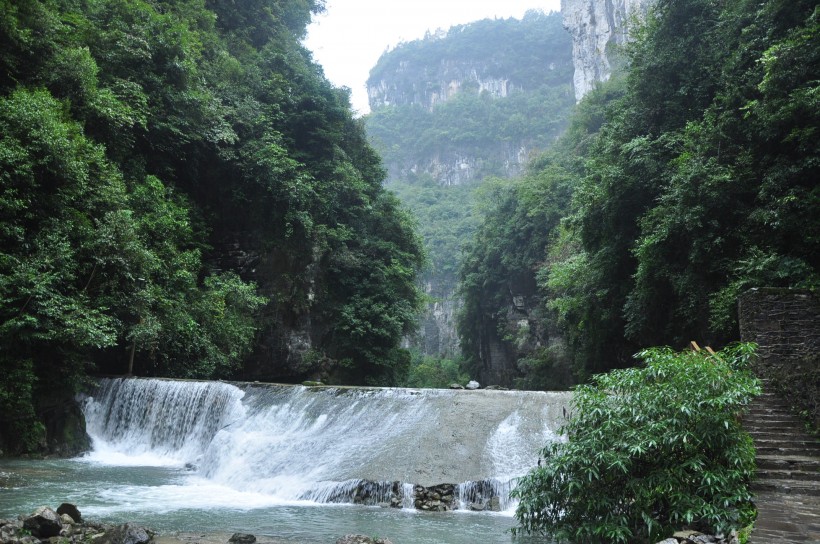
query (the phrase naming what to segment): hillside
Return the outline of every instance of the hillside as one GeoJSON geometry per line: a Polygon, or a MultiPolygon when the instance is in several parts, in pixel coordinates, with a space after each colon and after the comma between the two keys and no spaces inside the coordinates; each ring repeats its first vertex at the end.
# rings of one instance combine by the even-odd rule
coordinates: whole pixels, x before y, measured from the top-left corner
{"type": "Polygon", "coordinates": [[[537,185],[525,181],[497,196],[468,247],[460,275],[465,307],[459,322],[463,349],[473,375],[494,376],[499,370],[526,371],[531,384],[550,387],[587,379],[591,374],[634,364],[633,353],[653,344],[683,347],[692,338],[717,348],[738,338],[737,297],[747,289],[767,286],[815,290],[820,282],[819,205],[818,75],[820,71],[819,12],[815,2],[719,3],[701,0],[659,3],[625,49],[622,70],[583,98],[562,141],[532,169],[537,185]],[[563,212],[553,204],[565,201],[563,212]]]}

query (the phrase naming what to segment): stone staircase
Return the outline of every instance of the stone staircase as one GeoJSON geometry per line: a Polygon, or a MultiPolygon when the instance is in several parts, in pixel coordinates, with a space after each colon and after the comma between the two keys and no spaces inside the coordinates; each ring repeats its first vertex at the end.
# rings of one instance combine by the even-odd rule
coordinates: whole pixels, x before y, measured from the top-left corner
{"type": "Polygon", "coordinates": [[[757,454],[757,479],[752,486],[758,511],[758,518],[750,540],[750,544],[772,544],[811,543],[820,544],[820,441],[805,432],[803,422],[789,411],[788,406],[773,393],[764,393],[753,402],[748,413],[744,418],[744,426],[753,438],[757,454]]]}

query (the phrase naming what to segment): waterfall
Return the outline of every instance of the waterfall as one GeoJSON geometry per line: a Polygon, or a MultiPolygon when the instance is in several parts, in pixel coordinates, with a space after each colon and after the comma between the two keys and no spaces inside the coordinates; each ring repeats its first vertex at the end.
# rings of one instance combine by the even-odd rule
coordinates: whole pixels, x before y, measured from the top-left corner
{"type": "Polygon", "coordinates": [[[92,459],[115,464],[158,464],[194,468],[192,477],[227,488],[288,501],[333,503],[387,504],[396,507],[413,507],[414,485],[454,484],[461,509],[499,495],[501,508],[511,508],[507,495],[515,480],[536,464],[539,450],[551,439],[562,418],[562,408],[568,405],[569,393],[314,387],[261,384],[132,379],[103,380],[97,392],[85,402],[86,425],[93,444],[92,459]]]}

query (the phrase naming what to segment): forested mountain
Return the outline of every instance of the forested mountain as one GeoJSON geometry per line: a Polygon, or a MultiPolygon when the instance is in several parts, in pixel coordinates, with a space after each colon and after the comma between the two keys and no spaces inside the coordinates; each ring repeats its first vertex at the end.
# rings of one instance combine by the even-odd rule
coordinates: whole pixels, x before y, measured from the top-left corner
{"type": "Polygon", "coordinates": [[[511,193],[503,194],[480,226],[460,272],[465,306],[461,319],[462,344],[474,372],[492,372],[487,344],[514,351],[517,343],[539,345],[518,360],[534,385],[561,385],[568,376],[578,381],[593,373],[634,363],[631,356],[640,347],[665,344],[680,347],[693,338],[716,347],[737,338],[736,298],[743,290],[758,286],[818,288],[820,258],[820,107],[820,8],[812,1],[771,2],[688,0],[660,0],[625,51],[625,70],[582,100],[562,141],[536,164],[529,184],[526,177],[511,193]],[[540,315],[522,321],[509,318],[520,290],[537,297],[540,315]]]}
{"type": "Polygon", "coordinates": [[[530,158],[553,144],[564,127],[574,101],[571,87],[572,73],[571,41],[557,13],[548,14],[532,11],[520,19],[483,20],[455,27],[417,41],[402,44],[383,55],[371,72],[368,84],[372,113],[364,118],[370,140],[383,157],[388,170],[388,185],[416,215],[431,260],[422,281],[430,301],[413,346],[426,354],[454,358],[460,355],[454,317],[460,303],[454,292],[462,245],[472,236],[478,219],[476,189],[488,176],[505,178],[521,173],[530,158]]]}
{"type": "Polygon", "coordinates": [[[423,260],[421,245],[396,199],[382,188],[384,173],[378,157],[366,141],[363,125],[352,117],[347,90],[332,88],[299,41],[312,14],[323,10],[323,0],[88,0],[0,0],[0,368],[0,437],[3,448],[41,448],[51,403],[70,397],[90,372],[143,375],[294,380],[325,376],[338,382],[392,384],[403,378],[410,358],[398,342],[413,326],[421,298],[415,275],[423,260]]]}
{"type": "Polygon", "coordinates": [[[552,144],[565,126],[569,109],[573,103],[571,41],[563,27],[560,14],[530,11],[521,19],[489,19],[454,27],[443,33],[400,45],[382,55],[368,78],[368,90],[372,112],[366,119],[368,134],[383,158],[388,171],[388,182],[411,182],[428,176],[441,185],[470,184],[492,175],[507,177],[520,173],[532,155],[552,144]]]}

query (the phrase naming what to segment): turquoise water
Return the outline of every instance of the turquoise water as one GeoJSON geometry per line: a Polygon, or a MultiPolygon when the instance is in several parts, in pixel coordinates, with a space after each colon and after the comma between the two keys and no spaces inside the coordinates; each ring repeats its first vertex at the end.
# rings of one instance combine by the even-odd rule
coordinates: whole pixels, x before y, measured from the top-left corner
{"type": "Polygon", "coordinates": [[[64,501],[76,504],[86,519],[112,523],[135,522],[164,534],[187,533],[221,533],[246,532],[285,543],[326,544],[345,534],[356,533],[389,538],[395,544],[472,544],[476,543],[547,542],[539,539],[515,539],[507,532],[516,522],[508,513],[500,514],[463,512],[427,513],[404,509],[278,501],[262,494],[245,493],[213,484],[182,468],[141,466],[110,466],[81,459],[45,461],[19,460],[0,461],[0,518],[11,518],[45,504],[55,508],[64,501]]]}
{"type": "Polygon", "coordinates": [[[491,391],[469,392],[399,389],[346,389],[145,379],[103,380],[98,390],[82,404],[93,449],[84,457],[68,460],[0,460],[0,519],[33,512],[37,507],[74,503],[86,519],[115,524],[133,522],[166,535],[181,534],[189,541],[223,543],[234,531],[255,534],[263,544],[324,544],[350,533],[387,537],[395,544],[494,544],[517,542],[539,543],[537,539],[512,539],[515,503],[507,499],[510,487],[538,461],[538,449],[552,438],[567,395],[553,393],[491,391]],[[433,513],[414,510],[409,490],[416,484],[427,486],[442,482],[455,483],[456,511],[433,513]],[[353,491],[361,480],[390,484],[401,482],[404,509],[357,505],[353,491]],[[471,512],[468,504],[498,496],[502,512],[471,512]]]}

